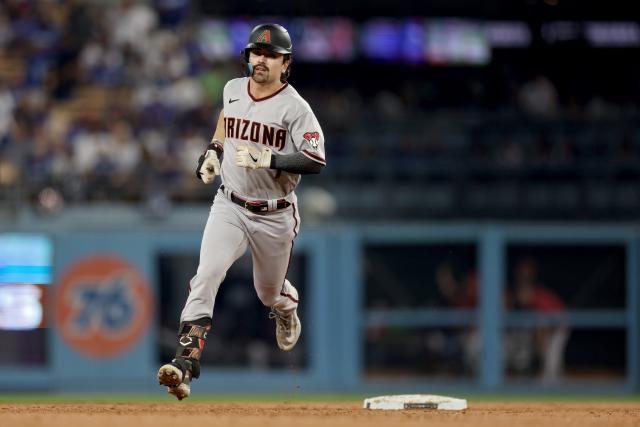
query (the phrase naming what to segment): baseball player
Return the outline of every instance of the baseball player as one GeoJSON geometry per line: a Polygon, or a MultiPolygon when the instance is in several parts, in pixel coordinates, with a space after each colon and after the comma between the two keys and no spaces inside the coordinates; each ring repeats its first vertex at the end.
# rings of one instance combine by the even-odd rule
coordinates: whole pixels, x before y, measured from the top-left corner
{"type": "Polygon", "coordinates": [[[255,27],[250,34],[248,43],[241,53],[247,77],[230,80],[223,89],[223,105],[212,141],[199,159],[196,174],[206,185],[212,183],[216,175],[220,175],[222,183],[217,192],[204,230],[197,272],[190,282],[190,291],[180,318],[179,336],[175,359],[159,368],[158,382],[167,387],[169,393],[181,400],[190,395],[190,381],[200,375],[200,359],[211,325],[216,294],[229,268],[249,247],[252,255],[254,286],[261,302],[271,309],[268,317],[275,320],[277,344],[282,351],[289,351],[295,346],[301,332],[301,323],[297,313],[299,298],[297,290],[286,278],[294,241],[299,231],[300,219],[294,190],[300,181],[302,174],[318,174],[325,165],[324,137],[319,124],[309,105],[287,81],[292,61],[292,43],[287,30],[278,24],[263,24],[255,27]]]}

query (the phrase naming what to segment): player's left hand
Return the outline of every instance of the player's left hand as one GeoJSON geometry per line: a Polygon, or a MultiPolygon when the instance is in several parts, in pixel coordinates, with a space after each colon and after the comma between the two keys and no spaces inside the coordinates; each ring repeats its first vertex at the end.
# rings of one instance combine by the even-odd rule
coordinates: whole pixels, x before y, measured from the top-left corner
{"type": "Polygon", "coordinates": [[[238,146],[236,153],[236,165],[242,167],[253,169],[264,168],[269,168],[271,164],[272,150],[267,148],[260,150],[256,148],[247,146],[238,146]]]}

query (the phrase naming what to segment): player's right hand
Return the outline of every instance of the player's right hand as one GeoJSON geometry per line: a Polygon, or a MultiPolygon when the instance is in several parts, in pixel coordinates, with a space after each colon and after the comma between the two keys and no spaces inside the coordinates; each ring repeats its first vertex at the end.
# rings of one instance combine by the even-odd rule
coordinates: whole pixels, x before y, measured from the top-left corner
{"type": "Polygon", "coordinates": [[[199,157],[196,172],[196,176],[206,184],[211,184],[214,180],[216,175],[220,175],[220,163],[219,156],[222,152],[222,147],[220,144],[212,143],[204,153],[199,157]]]}

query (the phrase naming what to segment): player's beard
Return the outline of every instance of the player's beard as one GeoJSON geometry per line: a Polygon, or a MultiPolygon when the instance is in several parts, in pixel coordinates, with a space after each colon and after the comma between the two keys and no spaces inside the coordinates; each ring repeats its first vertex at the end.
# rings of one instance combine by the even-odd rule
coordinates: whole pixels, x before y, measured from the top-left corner
{"type": "Polygon", "coordinates": [[[265,66],[261,66],[261,67],[265,68],[261,70],[257,70],[255,66],[253,72],[252,76],[253,80],[260,84],[268,83],[269,81],[270,74],[269,73],[269,69],[265,66]]]}

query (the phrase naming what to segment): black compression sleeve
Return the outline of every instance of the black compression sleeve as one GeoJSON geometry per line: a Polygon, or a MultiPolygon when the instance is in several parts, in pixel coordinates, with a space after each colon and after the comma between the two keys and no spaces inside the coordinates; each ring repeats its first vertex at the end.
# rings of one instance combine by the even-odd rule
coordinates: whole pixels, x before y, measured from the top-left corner
{"type": "Polygon", "coordinates": [[[272,153],[270,168],[298,174],[317,174],[323,169],[324,165],[308,158],[301,152],[296,152],[296,153],[281,155],[272,153]]]}

